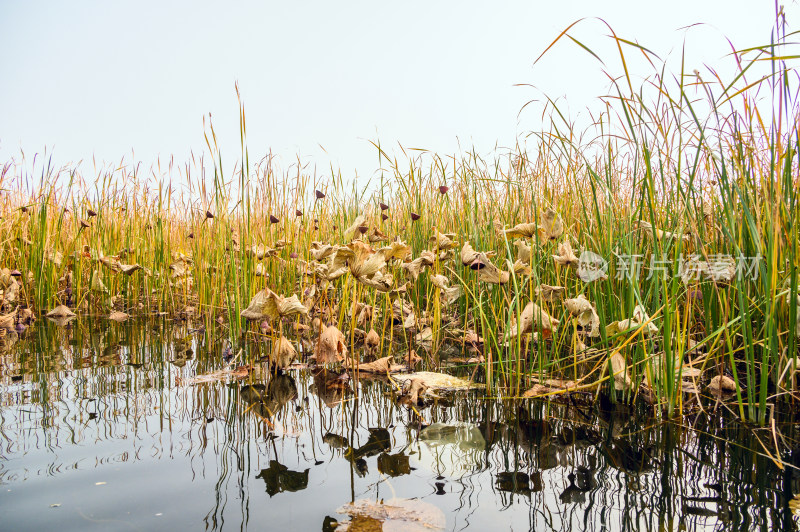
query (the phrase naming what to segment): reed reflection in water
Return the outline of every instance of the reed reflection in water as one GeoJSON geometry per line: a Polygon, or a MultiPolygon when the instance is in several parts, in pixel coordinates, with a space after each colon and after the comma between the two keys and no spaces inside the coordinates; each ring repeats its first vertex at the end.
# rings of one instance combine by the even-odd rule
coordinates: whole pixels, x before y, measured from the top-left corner
{"type": "MultiPolygon", "coordinates": [[[[425,500],[445,513],[448,530],[687,530],[796,530],[798,526],[789,504],[800,488],[795,467],[778,468],[763,451],[752,431],[720,415],[699,414],[680,425],[655,422],[645,411],[621,406],[585,405],[561,406],[484,397],[482,391],[445,396],[416,411],[397,404],[390,385],[382,380],[353,379],[333,371],[293,370],[274,376],[257,362],[267,349],[256,342],[245,346],[242,361],[254,366],[246,377],[196,381],[222,368],[226,339],[165,321],[118,324],[85,320],[61,326],[41,322],[3,350],[0,377],[0,521],[7,530],[44,529],[266,529],[321,530],[325,523],[346,518],[336,510],[351,501],[400,498],[425,500]]],[[[783,437],[796,438],[795,425],[780,425],[783,437]]]]}

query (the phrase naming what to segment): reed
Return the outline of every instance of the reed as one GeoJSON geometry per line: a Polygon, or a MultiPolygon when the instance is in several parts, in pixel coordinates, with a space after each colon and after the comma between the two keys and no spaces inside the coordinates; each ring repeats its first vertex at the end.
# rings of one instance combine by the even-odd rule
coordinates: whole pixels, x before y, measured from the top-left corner
{"type": "MultiPolygon", "coordinates": [[[[241,154],[234,166],[225,166],[211,121],[206,124],[207,153],[182,166],[157,162],[147,171],[126,163],[100,167],[91,176],[75,167],[54,168],[46,158],[12,159],[2,167],[0,266],[5,312],[28,308],[42,315],[62,303],[83,314],[106,315],[114,309],[133,315],[169,314],[224,327],[235,343],[260,332],[240,316],[256,293],[266,288],[284,297],[296,294],[311,312],[271,324],[281,335],[295,324],[311,325],[315,317],[346,332],[350,350],[358,355],[365,331],[377,330],[384,353],[404,346],[426,355],[426,365],[438,367],[468,348],[490,384],[514,396],[549,378],[572,383],[540,393],[548,397],[574,390],[608,390],[618,400],[645,399],[666,416],[678,416],[712,377],[729,378],[740,418],[764,424],[771,407],[779,400],[794,400],[798,342],[798,86],[791,37],[780,14],[770,44],[731,52],[738,69],[732,79],[722,79],[713,68],[706,73],[671,72],[656,54],[611,32],[622,69],[589,126],[580,131],[552,100],[546,104],[547,128],[531,134],[532,148],[517,147],[488,161],[471,151],[449,156],[416,151],[395,159],[376,142],[381,176],[361,191],[338,172],[320,176],[297,162],[282,170],[271,154],[251,165],[247,144],[244,105],[239,101],[241,154]],[[375,287],[377,277],[355,277],[352,256],[342,262],[351,272],[332,278],[337,253],[349,254],[357,239],[373,253],[398,240],[411,249],[380,267],[384,288],[375,287]],[[653,64],[653,75],[636,86],[625,68],[631,51],[653,64]],[[607,260],[607,279],[587,277],[587,251],[607,260]],[[332,258],[314,260],[315,242],[337,246],[332,258]],[[461,296],[450,301],[435,275],[460,288],[461,296]],[[583,295],[589,303],[577,312],[564,301],[583,295]],[[477,254],[463,265],[460,252],[467,241],[477,254]],[[411,271],[426,249],[431,260],[411,271]],[[354,305],[367,305],[369,312],[353,313],[354,305]],[[543,286],[559,287],[551,298],[543,286]],[[528,234],[514,227],[530,223],[528,234]]],[[[590,47],[574,39],[569,26],[550,47],[569,37],[600,60],[590,47]]]]}

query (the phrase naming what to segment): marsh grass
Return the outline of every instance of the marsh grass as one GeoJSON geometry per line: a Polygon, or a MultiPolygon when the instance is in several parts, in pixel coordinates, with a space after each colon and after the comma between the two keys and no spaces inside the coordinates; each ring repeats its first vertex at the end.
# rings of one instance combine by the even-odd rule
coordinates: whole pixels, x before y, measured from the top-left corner
{"type": "MultiPolygon", "coordinates": [[[[262,333],[239,316],[257,291],[268,288],[279,294],[313,298],[313,313],[289,321],[310,324],[314,316],[345,331],[352,353],[358,353],[359,331],[377,330],[383,352],[394,353],[401,345],[421,351],[428,366],[439,367],[445,347],[465,348],[465,331],[480,336],[481,367],[490,386],[518,397],[534,379],[573,379],[578,390],[608,390],[617,401],[645,398],[666,416],[679,415],[698,394],[686,391],[685,367],[701,369],[698,388],[715,375],[729,375],[735,384],[733,403],[741,419],[764,424],[775,401],[795,398],[794,368],[797,346],[798,87],[792,38],[780,13],[770,45],[731,51],[737,73],[724,81],[713,68],[703,73],[671,72],[656,54],[611,32],[623,74],[610,76],[611,88],[589,126],[579,131],[553,100],[544,105],[549,127],[530,136],[531,148],[518,147],[488,162],[472,151],[452,156],[407,151],[399,160],[374,143],[381,165],[380,177],[361,191],[339,174],[319,175],[298,163],[282,171],[271,154],[251,165],[246,139],[245,109],[239,101],[241,154],[235,166],[225,166],[211,121],[205,126],[208,154],[182,166],[155,164],[148,173],[128,164],[102,167],[89,176],[73,168],[54,168],[46,158],[11,160],[2,169],[0,266],[22,272],[18,299],[5,302],[6,309],[31,308],[41,315],[63,303],[85,314],[106,315],[113,308],[135,315],[169,314],[227,328],[234,343],[262,333]],[[424,250],[440,251],[430,240],[435,230],[454,234],[459,246],[449,260],[437,260],[412,283],[397,260],[387,264],[396,287],[410,283],[400,295],[381,292],[346,275],[330,282],[305,273],[300,261],[311,262],[312,241],[344,245],[354,237],[344,233],[360,213],[366,217],[369,237],[375,230],[409,244],[414,259],[424,250]],[[760,258],[752,270],[724,281],[706,277],[685,283],[675,269],[691,256],[707,263],[724,256],[760,258]],[[528,238],[530,273],[513,271],[518,245],[502,231],[521,223],[543,224],[547,209],[557,212],[565,228],[556,239],[528,238]],[[564,287],[567,299],[583,293],[597,311],[599,337],[586,337],[560,301],[544,301],[534,289],[543,284],[564,287]],[[551,258],[567,240],[578,255],[588,250],[608,260],[608,279],[588,282],[551,258]],[[495,251],[492,263],[511,274],[506,284],[488,284],[458,260],[458,250],[467,240],[477,252],[495,251]],[[553,332],[536,325],[530,334],[505,337],[531,300],[561,323],[553,332]],[[445,307],[429,277],[439,273],[463,288],[463,297],[445,307]],[[636,85],[626,69],[632,53],[653,65],[653,75],[636,85]],[[391,315],[397,299],[413,305],[416,325],[408,328],[391,315]],[[619,333],[608,325],[631,318],[639,305],[647,311],[647,321],[619,333]],[[631,383],[614,387],[613,355],[623,356],[631,383]],[[112,271],[103,258],[143,267],[131,276],[112,271]],[[357,323],[351,312],[354,302],[374,307],[366,323],[357,323]],[[621,257],[639,257],[642,275],[626,275],[621,257]],[[430,326],[430,345],[419,345],[418,334],[430,326]],[[671,275],[659,275],[659,267],[667,264],[671,275]],[[258,247],[274,251],[260,258],[258,247]]],[[[569,27],[550,46],[570,38],[604,64],[590,47],[576,40],[569,27]]],[[[292,324],[274,324],[283,334],[292,324]]]]}

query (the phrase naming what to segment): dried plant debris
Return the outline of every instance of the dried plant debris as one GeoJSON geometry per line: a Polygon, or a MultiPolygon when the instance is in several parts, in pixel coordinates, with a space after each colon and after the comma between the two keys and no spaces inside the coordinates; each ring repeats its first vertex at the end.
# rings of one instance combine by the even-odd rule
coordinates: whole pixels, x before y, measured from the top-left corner
{"type": "Polygon", "coordinates": [[[402,530],[408,532],[431,532],[444,531],[446,526],[446,518],[443,511],[430,503],[416,499],[401,499],[396,498],[383,501],[360,500],[345,505],[338,509],[337,513],[349,515],[349,521],[339,522],[335,532],[377,530],[402,530]]]}

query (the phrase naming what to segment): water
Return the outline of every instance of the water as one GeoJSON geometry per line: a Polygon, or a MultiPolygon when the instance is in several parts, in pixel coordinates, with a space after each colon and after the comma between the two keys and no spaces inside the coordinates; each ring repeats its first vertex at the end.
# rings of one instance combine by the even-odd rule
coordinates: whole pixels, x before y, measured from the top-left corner
{"type": "MultiPolygon", "coordinates": [[[[40,322],[22,339],[2,352],[0,375],[0,525],[3,530],[322,530],[327,518],[347,520],[338,510],[351,501],[402,499],[437,510],[448,530],[798,530],[790,502],[800,490],[797,473],[790,466],[781,470],[766,454],[772,432],[743,427],[724,414],[686,416],[681,423],[657,423],[639,409],[566,406],[488,398],[482,390],[443,396],[417,411],[397,404],[390,383],[378,380],[347,381],[298,369],[276,378],[256,369],[246,379],[192,383],[194,376],[219,370],[225,341],[165,323],[121,325],[87,321],[64,328],[40,322]]],[[[798,429],[793,425],[777,425],[782,437],[792,443],[798,429]]],[[[247,355],[253,361],[267,346],[249,345],[247,355]]]]}

